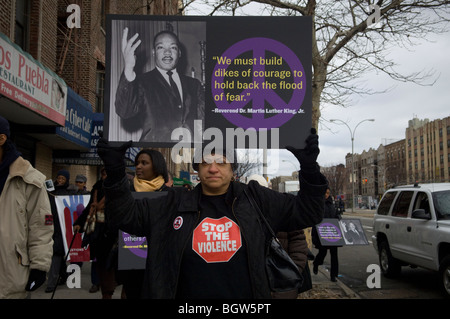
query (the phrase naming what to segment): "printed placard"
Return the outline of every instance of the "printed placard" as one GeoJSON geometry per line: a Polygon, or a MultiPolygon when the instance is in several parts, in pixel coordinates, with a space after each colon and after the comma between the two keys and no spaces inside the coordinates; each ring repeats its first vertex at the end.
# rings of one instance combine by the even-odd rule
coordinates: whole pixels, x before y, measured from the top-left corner
{"type": "Polygon", "coordinates": [[[284,148],[287,144],[301,149],[311,127],[312,101],[311,95],[312,27],[311,17],[213,17],[109,15],[107,19],[107,63],[105,97],[105,131],[109,141],[118,144],[132,139],[138,146],[161,147],[172,147],[180,143],[192,145],[202,143],[238,148],[284,148]],[[170,42],[173,46],[162,53],[164,41],[169,41],[167,33],[162,37],[161,32],[171,32],[170,42]],[[176,70],[176,75],[167,75],[169,69],[176,70]],[[175,84],[170,81],[172,76],[175,84]]]}
{"type": "Polygon", "coordinates": [[[332,219],[324,218],[321,223],[316,225],[316,229],[320,240],[320,243],[324,246],[332,246],[355,245],[369,245],[366,237],[360,220],[358,219],[332,219]]]}
{"type": "Polygon", "coordinates": [[[55,201],[57,209],[60,226],[63,239],[63,243],[66,255],[69,251],[70,244],[72,244],[67,260],[71,262],[83,262],[90,261],[90,247],[82,247],[82,239],[84,234],[78,233],[74,234],[73,229],[73,225],[74,223],[82,213],[90,199],[90,195],[68,195],[66,196],[55,196],[55,201]]]}

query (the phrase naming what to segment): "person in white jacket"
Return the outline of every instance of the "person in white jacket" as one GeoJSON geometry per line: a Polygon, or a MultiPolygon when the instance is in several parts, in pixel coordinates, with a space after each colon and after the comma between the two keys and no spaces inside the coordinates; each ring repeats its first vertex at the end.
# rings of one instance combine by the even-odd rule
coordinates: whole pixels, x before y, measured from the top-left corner
{"type": "Polygon", "coordinates": [[[53,223],[48,196],[45,185],[45,176],[31,165],[27,160],[23,159],[10,139],[10,130],[8,121],[0,116],[0,298],[28,298],[28,292],[36,289],[46,281],[46,273],[50,267],[52,255],[52,245],[53,223]]]}

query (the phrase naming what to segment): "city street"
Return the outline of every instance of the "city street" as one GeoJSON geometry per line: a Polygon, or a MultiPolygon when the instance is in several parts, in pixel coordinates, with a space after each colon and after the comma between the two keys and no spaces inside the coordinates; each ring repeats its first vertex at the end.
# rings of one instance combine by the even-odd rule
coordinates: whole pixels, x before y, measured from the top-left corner
{"type": "MultiPolygon", "coordinates": [[[[371,242],[373,218],[369,215],[373,215],[375,211],[365,211],[357,211],[352,215],[350,211],[344,214],[343,218],[356,218],[361,220],[366,236],[369,241],[369,245],[359,246],[345,246],[338,249],[339,263],[339,280],[352,289],[363,299],[385,299],[389,298],[402,299],[442,299],[443,296],[439,290],[437,274],[431,271],[420,268],[412,268],[408,266],[402,267],[401,275],[397,278],[386,278],[380,274],[381,284],[381,288],[369,288],[367,285],[367,278],[374,272],[366,269],[372,264],[378,265],[378,256],[371,242]]],[[[323,267],[329,270],[330,266],[329,256],[327,256],[323,267]]],[[[318,252],[315,248],[312,253],[318,252]]]]}
{"type": "MultiPolygon", "coordinates": [[[[367,286],[367,278],[372,275],[374,271],[368,271],[368,266],[373,264],[378,265],[378,256],[371,243],[373,213],[376,211],[356,211],[353,215],[349,212],[344,213],[344,218],[360,219],[364,229],[366,236],[369,241],[369,245],[357,246],[347,246],[338,248],[339,264],[339,273],[338,280],[345,286],[349,288],[348,291],[352,291],[361,299],[443,299],[443,296],[439,290],[437,274],[427,270],[419,268],[403,267],[401,274],[398,278],[389,279],[380,274],[380,278],[381,288],[371,288],[367,286]]],[[[90,285],[90,267],[89,263],[85,263],[81,270],[81,289],[70,289],[65,285],[58,286],[54,299],[97,299],[101,298],[100,292],[92,294],[88,292],[90,285]]],[[[325,293],[320,292],[320,298],[338,298],[334,295],[327,296],[326,294],[333,290],[330,287],[331,283],[328,279],[330,267],[329,253],[321,267],[322,272],[322,276],[312,275],[313,283],[323,285],[325,293]]],[[[45,285],[32,294],[32,299],[51,299],[51,293],[44,293],[45,285]]],[[[123,286],[118,286],[112,299],[120,299],[120,293],[123,286]]],[[[313,247],[313,253],[317,254],[318,250],[313,247]]]]}

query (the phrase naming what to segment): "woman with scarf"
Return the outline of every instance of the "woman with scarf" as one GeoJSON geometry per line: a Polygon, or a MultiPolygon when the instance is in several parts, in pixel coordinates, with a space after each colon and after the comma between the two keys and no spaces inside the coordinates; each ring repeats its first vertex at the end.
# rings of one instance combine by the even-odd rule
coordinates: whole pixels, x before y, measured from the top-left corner
{"type": "Polygon", "coordinates": [[[53,224],[50,206],[45,184],[45,176],[31,165],[29,161],[25,160],[17,150],[10,138],[10,129],[9,122],[0,115],[0,248],[0,299],[9,298],[27,298],[27,291],[34,291],[46,281],[46,273],[50,268],[52,257],[52,244],[53,224]]]}
{"type": "MultiPolygon", "coordinates": [[[[131,182],[131,191],[138,192],[154,192],[167,191],[168,187],[164,184],[168,181],[168,172],[165,160],[162,154],[158,151],[150,149],[142,149],[137,155],[135,159],[135,176],[131,182]]],[[[138,269],[134,270],[124,270],[119,272],[120,279],[123,284],[123,288],[127,299],[140,299],[141,297],[142,284],[144,280],[145,269],[138,269]]]]}

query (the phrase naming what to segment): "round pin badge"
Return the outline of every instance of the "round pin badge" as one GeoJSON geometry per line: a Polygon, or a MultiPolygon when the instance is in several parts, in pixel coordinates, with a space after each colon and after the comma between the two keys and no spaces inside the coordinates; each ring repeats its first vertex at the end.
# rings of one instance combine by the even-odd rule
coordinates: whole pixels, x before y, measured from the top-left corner
{"type": "Polygon", "coordinates": [[[180,229],[183,223],[183,218],[180,216],[179,216],[175,218],[173,225],[174,229],[176,230],[180,229]]]}

